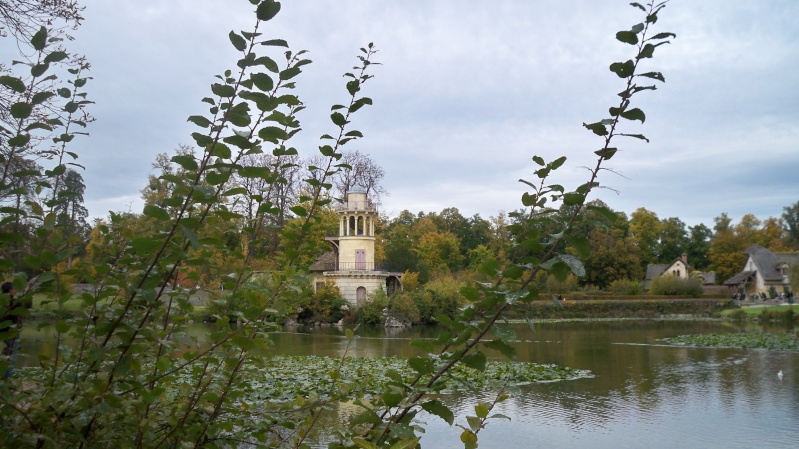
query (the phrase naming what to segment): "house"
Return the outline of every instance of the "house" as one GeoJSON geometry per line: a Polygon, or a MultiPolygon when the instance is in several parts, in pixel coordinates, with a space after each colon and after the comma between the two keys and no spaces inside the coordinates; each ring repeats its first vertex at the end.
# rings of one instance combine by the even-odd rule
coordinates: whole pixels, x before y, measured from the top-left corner
{"type": "Polygon", "coordinates": [[[743,268],[739,273],[724,282],[724,285],[732,289],[742,289],[747,294],[766,292],[773,286],[780,291],[790,286],[789,268],[792,264],[799,263],[799,253],[775,253],[756,244],[747,248],[743,253],[748,256],[743,268]]]}
{"type": "Polygon", "coordinates": [[[375,226],[378,216],[376,206],[368,199],[365,191],[354,190],[347,193],[345,201],[335,209],[339,219],[339,235],[335,237],[327,237],[326,240],[332,244],[333,250],[320,256],[310,268],[315,290],[328,283],[335,283],[344,299],[354,306],[361,306],[370,293],[381,290],[389,294],[401,288],[401,273],[397,273],[385,271],[375,264],[375,226]]]}
{"type": "Polygon", "coordinates": [[[715,285],[716,279],[715,272],[711,271],[710,272],[690,271],[687,259],[687,254],[683,253],[682,256],[670,264],[649,264],[647,267],[646,277],[644,283],[644,289],[649,290],[652,280],[660,276],[671,275],[683,279],[691,278],[698,279],[704,288],[715,285]]]}
{"type": "Polygon", "coordinates": [[[657,277],[669,275],[684,279],[690,278],[687,260],[687,254],[683,254],[681,257],[669,264],[649,264],[647,267],[646,275],[644,283],[644,289],[648,291],[652,281],[657,277]]]}

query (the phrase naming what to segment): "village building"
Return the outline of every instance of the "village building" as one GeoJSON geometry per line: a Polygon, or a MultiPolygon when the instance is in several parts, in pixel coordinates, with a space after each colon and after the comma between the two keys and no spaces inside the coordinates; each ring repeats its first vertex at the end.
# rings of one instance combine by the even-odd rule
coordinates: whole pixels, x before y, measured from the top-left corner
{"type": "Polygon", "coordinates": [[[779,293],[790,286],[789,269],[792,264],[799,263],[799,253],[775,253],[763,247],[756,245],[752,245],[743,252],[748,256],[743,268],[743,270],[723,283],[731,289],[742,289],[745,294],[767,292],[773,285],[779,293]]]}
{"type": "Polygon", "coordinates": [[[352,190],[346,194],[345,201],[334,208],[339,219],[339,235],[325,238],[333,246],[332,250],[320,256],[310,268],[314,283],[315,290],[329,283],[334,283],[338,288],[342,296],[353,306],[361,307],[369,295],[380,289],[388,295],[401,288],[401,273],[384,271],[375,261],[375,230],[378,214],[376,206],[368,199],[365,190],[352,190]]]}
{"type": "Polygon", "coordinates": [[[655,278],[663,276],[672,276],[683,279],[694,278],[699,279],[703,286],[715,285],[715,272],[699,272],[697,271],[691,272],[688,263],[687,256],[684,252],[681,257],[668,264],[649,264],[647,267],[646,276],[644,282],[644,289],[649,290],[651,283],[655,278]]]}

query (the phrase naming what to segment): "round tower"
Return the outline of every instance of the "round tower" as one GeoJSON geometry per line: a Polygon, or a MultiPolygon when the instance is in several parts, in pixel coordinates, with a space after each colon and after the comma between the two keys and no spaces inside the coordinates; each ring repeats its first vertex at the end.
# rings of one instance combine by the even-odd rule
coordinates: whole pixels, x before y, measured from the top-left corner
{"type": "Polygon", "coordinates": [[[352,190],[346,194],[346,201],[336,209],[340,221],[339,232],[338,271],[360,271],[364,270],[375,271],[375,225],[377,218],[376,207],[368,200],[365,190],[352,190]]]}

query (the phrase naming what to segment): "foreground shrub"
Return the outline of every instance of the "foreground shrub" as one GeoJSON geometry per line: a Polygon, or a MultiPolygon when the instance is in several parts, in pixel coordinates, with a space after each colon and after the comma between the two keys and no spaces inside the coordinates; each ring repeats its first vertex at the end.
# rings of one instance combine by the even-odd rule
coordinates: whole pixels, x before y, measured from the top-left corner
{"type": "Polygon", "coordinates": [[[615,280],[608,286],[608,291],[618,295],[640,295],[644,293],[643,285],[640,281],[625,279],[621,279],[615,280]]]}
{"type": "Polygon", "coordinates": [[[405,292],[401,292],[392,296],[389,305],[389,311],[393,317],[401,321],[410,322],[416,324],[421,322],[421,314],[414,300],[412,293],[405,292]]]}
{"type": "Polygon", "coordinates": [[[382,290],[378,290],[369,295],[367,300],[357,312],[357,321],[364,324],[379,325],[383,323],[384,317],[384,311],[389,307],[389,299],[382,290]]]}
{"type": "Polygon", "coordinates": [[[691,278],[687,279],[679,278],[675,276],[661,276],[652,280],[650,287],[650,294],[657,295],[664,295],[700,297],[703,292],[700,280],[691,278]]]}

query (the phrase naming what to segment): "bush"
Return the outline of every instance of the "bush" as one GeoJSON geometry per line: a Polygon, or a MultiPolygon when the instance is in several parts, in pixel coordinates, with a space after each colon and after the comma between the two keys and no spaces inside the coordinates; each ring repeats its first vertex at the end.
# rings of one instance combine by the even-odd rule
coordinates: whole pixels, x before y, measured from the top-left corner
{"type": "Polygon", "coordinates": [[[547,276],[546,283],[546,288],[550,291],[556,294],[561,294],[563,293],[576,291],[578,286],[578,281],[577,277],[570,273],[565,280],[561,281],[557,279],[554,275],[547,276]]]}
{"type": "Polygon", "coordinates": [[[329,282],[317,289],[316,293],[312,295],[307,308],[312,312],[314,321],[333,322],[338,322],[343,316],[342,307],[348,303],[341,295],[337,286],[333,282],[329,282]]]}
{"type": "Polygon", "coordinates": [[[608,287],[608,291],[618,295],[640,295],[644,293],[643,285],[640,281],[624,279],[620,279],[612,282],[608,287]]]}
{"type": "Polygon", "coordinates": [[[368,296],[368,299],[358,311],[357,314],[357,319],[360,323],[378,325],[383,324],[384,317],[383,312],[389,305],[389,299],[382,290],[377,290],[368,296]]]}
{"type": "Polygon", "coordinates": [[[682,296],[686,295],[694,297],[700,297],[703,292],[701,282],[697,279],[683,279],[675,276],[668,275],[658,277],[652,280],[649,293],[655,295],[661,295],[682,296]]]}
{"type": "Polygon", "coordinates": [[[409,321],[415,324],[421,322],[421,314],[414,300],[412,292],[399,292],[391,297],[389,306],[389,310],[392,316],[400,321],[409,321]]]}

